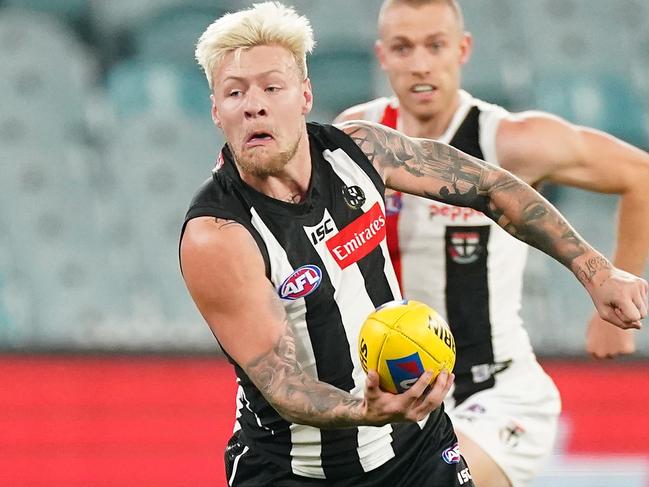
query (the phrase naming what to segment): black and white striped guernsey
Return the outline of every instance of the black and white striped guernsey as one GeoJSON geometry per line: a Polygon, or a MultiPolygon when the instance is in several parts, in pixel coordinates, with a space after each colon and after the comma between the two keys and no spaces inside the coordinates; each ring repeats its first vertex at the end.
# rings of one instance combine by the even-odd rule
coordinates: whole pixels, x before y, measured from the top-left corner
{"type": "MultiPolygon", "coordinates": [[[[242,181],[227,146],[223,149],[212,178],[205,182],[194,198],[185,221],[201,216],[212,216],[235,220],[247,228],[255,239],[265,260],[267,275],[278,292],[296,337],[298,362],[306,373],[357,396],[363,395],[365,377],[358,359],[356,346],[359,329],[366,316],[385,301],[401,298],[385,240],[384,183],[367,158],[347,135],[332,126],[308,123],[312,171],[311,180],[304,202],[297,204],[282,202],[258,192],[242,181]]],[[[424,434],[448,435],[452,427],[441,407],[430,415],[426,433],[421,433],[425,423],[326,430],[286,422],[275,412],[237,364],[233,362],[238,382],[236,432],[242,442],[270,461],[298,475],[315,478],[338,479],[370,471],[417,445],[424,434]]]]}

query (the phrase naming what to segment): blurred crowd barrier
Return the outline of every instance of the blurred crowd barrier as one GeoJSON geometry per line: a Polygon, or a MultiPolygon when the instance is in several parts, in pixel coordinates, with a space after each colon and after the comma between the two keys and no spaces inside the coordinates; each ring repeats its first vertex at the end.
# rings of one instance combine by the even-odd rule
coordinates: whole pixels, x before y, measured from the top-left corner
{"type": "MultiPolygon", "coordinates": [[[[0,485],[10,487],[68,487],[72,486],[113,487],[117,486],[200,487],[225,485],[223,452],[232,433],[235,411],[236,383],[232,367],[223,360],[209,357],[129,356],[112,357],[90,356],[13,355],[0,357],[0,368],[9,378],[0,390],[0,453],[0,485]]],[[[543,366],[552,376],[561,392],[563,407],[558,437],[552,457],[532,486],[540,487],[649,487],[649,413],[646,407],[649,391],[646,386],[647,364],[633,364],[557,361],[542,361],[543,366]]]]}
{"type": "MultiPolygon", "coordinates": [[[[214,351],[217,346],[185,291],[178,265],[178,239],[183,216],[194,190],[209,175],[223,138],[210,121],[209,88],[193,58],[194,42],[212,20],[226,11],[251,5],[245,0],[0,0],[0,205],[0,350],[214,351]]],[[[476,95],[514,110],[540,107],[576,122],[601,128],[644,148],[648,146],[647,100],[649,96],[649,3],[641,0],[463,0],[466,22],[475,39],[475,52],[465,72],[466,87],[476,95]]],[[[318,43],[309,65],[315,93],[314,120],[328,121],[344,107],[390,92],[372,53],[379,0],[286,1],[311,18],[318,43]]],[[[581,354],[586,320],[592,309],[588,297],[569,273],[543,255],[533,253],[528,271],[524,313],[539,354],[581,354]]],[[[563,189],[553,192],[554,200],[589,240],[610,254],[613,243],[616,198],[563,189]]],[[[649,335],[639,334],[640,355],[649,356],[649,335]]]]}

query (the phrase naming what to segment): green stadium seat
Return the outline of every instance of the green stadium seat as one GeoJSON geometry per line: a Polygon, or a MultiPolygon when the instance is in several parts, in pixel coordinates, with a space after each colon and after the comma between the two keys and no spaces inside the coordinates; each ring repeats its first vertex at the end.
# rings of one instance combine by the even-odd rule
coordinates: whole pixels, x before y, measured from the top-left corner
{"type": "Polygon", "coordinates": [[[4,6],[48,13],[69,21],[73,23],[78,23],[84,19],[88,11],[89,0],[4,0],[4,6]]]}
{"type": "Polygon", "coordinates": [[[181,112],[197,117],[209,119],[211,103],[209,99],[209,87],[203,73],[197,65],[183,67],[153,62],[143,62],[131,59],[117,64],[113,66],[107,76],[106,84],[108,97],[119,118],[132,116],[149,111],[174,112],[181,112]]]}
{"type": "Polygon", "coordinates": [[[144,19],[140,24],[133,26],[132,33],[133,50],[136,57],[141,60],[151,62],[169,63],[185,67],[192,67],[196,65],[194,53],[196,44],[200,36],[213,21],[224,12],[216,8],[189,8],[185,6],[179,6],[159,10],[154,16],[144,19]]]}
{"type": "Polygon", "coordinates": [[[31,144],[36,143],[40,140],[54,144],[57,138],[61,143],[68,142],[68,136],[72,137],[83,133],[87,103],[94,95],[97,67],[90,54],[66,25],[45,14],[5,8],[0,16],[0,64],[4,73],[0,78],[0,104],[3,108],[0,114],[4,135],[0,134],[0,138],[5,139],[27,133],[32,137],[31,144]]]}
{"type": "Polygon", "coordinates": [[[130,226],[132,231],[131,242],[124,243],[132,254],[138,256],[142,279],[146,282],[155,308],[161,311],[165,319],[171,320],[192,319],[196,312],[184,288],[178,267],[178,240],[183,218],[193,194],[204,180],[211,176],[211,171],[222,144],[220,133],[210,122],[171,114],[146,113],[126,120],[120,126],[111,143],[107,165],[115,172],[116,184],[114,190],[117,213],[131,221],[112,219],[117,225],[130,226]]]}
{"type": "Polygon", "coordinates": [[[544,72],[540,75],[535,84],[536,107],[561,116],[572,122],[600,129],[641,147],[647,147],[649,126],[647,119],[646,104],[626,79],[610,74],[586,72],[579,75],[573,74],[544,72]]]}
{"type": "Polygon", "coordinates": [[[523,105],[529,93],[532,70],[528,57],[527,47],[521,34],[521,26],[513,12],[514,0],[483,0],[462,3],[466,30],[470,32],[473,38],[473,48],[468,63],[462,67],[462,84],[472,95],[514,110],[523,105]]]}
{"type": "Polygon", "coordinates": [[[364,49],[352,50],[349,45],[345,48],[326,50],[316,49],[308,62],[309,77],[312,83],[314,95],[314,103],[318,110],[323,112],[338,113],[349,106],[364,102],[374,97],[375,87],[374,79],[376,66],[376,62],[372,52],[364,49]]]}
{"type": "Polygon", "coordinates": [[[629,51],[631,47],[631,29],[612,27],[620,25],[620,5],[629,4],[629,0],[549,1],[537,1],[517,2],[514,7],[524,27],[523,34],[529,47],[530,61],[540,69],[563,70],[570,72],[591,71],[605,71],[628,72],[630,65],[629,51]],[[614,33],[608,34],[614,28],[614,33]]]}

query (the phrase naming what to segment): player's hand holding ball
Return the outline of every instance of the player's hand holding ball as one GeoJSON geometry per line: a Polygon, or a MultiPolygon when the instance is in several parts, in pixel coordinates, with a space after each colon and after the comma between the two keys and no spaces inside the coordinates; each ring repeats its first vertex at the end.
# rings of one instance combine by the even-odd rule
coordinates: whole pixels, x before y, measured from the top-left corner
{"type": "Polygon", "coordinates": [[[387,302],[368,316],[361,329],[358,343],[361,365],[368,374],[365,397],[368,416],[376,416],[376,424],[400,421],[419,421],[441,404],[453,382],[452,370],[455,363],[455,342],[449,327],[436,311],[423,303],[411,300],[387,302]]]}

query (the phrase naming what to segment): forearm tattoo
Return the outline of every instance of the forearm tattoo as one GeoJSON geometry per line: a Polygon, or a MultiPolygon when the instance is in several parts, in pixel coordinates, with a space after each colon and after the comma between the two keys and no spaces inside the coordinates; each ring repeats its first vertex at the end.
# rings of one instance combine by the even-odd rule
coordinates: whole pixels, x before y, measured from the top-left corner
{"type": "MultiPolygon", "coordinates": [[[[410,138],[394,130],[372,123],[354,121],[340,126],[356,143],[383,176],[389,167],[393,170],[401,168],[417,178],[427,178],[426,182],[422,181],[420,190],[415,189],[412,193],[454,205],[471,207],[486,214],[512,235],[548,254],[577,273],[582,268],[573,262],[591,249],[554,207],[528,185],[504,170],[462,152],[448,145],[433,140],[410,138]]],[[[589,266],[579,274],[580,279],[590,282],[594,274],[603,267],[601,261],[598,266],[589,266]]]]}
{"type": "Polygon", "coordinates": [[[578,279],[585,285],[588,283],[592,282],[593,277],[601,270],[610,270],[612,267],[608,260],[601,256],[597,256],[590,258],[576,268],[575,273],[578,279]]]}
{"type": "Polygon", "coordinates": [[[481,179],[484,175],[484,171],[472,161],[471,157],[447,145],[428,139],[414,139],[406,137],[393,130],[377,125],[354,122],[354,126],[347,132],[380,172],[387,167],[402,168],[416,177],[432,176],[442,183],[438,194],[428,192],[427,197],[464,206],[483,206],[486,201],[485,195],[479,195],[477,190],[481,185],[481,179]]]}
{"type": "Polygon", "coordinates": [[[309,425],[325,429],[357,426],[361,418],[362,399],[354,397],[342,390],[311,377],[302,370],[297,362],[295,338],[289,325],[286,322],[285,332],[278,340],[274,348],[269,352],[259,357],[245,367],[245,372],[280,415],[291,422],[309,425]]]}

